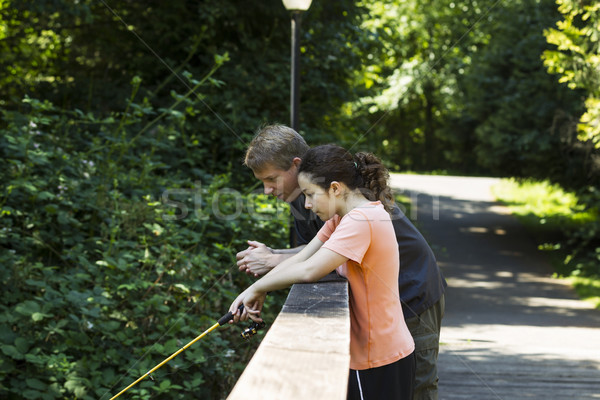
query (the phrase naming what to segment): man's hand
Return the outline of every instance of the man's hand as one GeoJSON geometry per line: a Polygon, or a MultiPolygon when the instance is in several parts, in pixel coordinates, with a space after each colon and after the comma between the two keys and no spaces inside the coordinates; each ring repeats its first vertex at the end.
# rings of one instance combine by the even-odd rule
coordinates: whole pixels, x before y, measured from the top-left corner
{"type": "Polygon", "coordinates": [[[237,263],[239,270],[255,277],[265,274],[277,265],[273,263],[273,256],[274,254],[272,250],[264,244],[256,241],[248,241],[249,248],[236,254],[237,263]]]}

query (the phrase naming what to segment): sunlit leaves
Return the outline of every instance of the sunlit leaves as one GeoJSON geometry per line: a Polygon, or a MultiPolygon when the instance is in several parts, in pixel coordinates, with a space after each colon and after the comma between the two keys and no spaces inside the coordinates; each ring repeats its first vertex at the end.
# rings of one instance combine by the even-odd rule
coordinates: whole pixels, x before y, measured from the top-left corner
{"type": "Polygon", "coordinates": [[[593,142],[596,148],[600,148],[600,84],[600,2],[583,2],[568,0],[557,0],[558,8],[563,16],[563,20],[559,21],[556,29],[549,29],[544,32],[549,43],[556,45],[556,50],[547,50],[544,54],[544,62],[549,72],[561,75],[559,81],[566,84],[572,89],[583,89],[588,95],[585,105],[586,109],[577,126],[579,140],[593,142]]]}

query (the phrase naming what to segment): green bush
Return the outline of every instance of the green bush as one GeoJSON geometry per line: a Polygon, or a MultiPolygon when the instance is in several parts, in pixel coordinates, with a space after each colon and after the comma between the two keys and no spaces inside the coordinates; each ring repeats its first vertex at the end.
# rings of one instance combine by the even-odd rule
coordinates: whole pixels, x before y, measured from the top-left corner
{"type": "Polygon", "coordinates": [[[571,253],[564,262],[573,270],[572,275],[579,277],[590,277],[600,279],[600,190],[595,186],[590,185],[581,189],[579,193],[580,202],[588,213],[594,217],[573,231],[569,238],[568,243],[569,248],[572,249],[571,253]]]}
{"type": "MultiPolygon", "coordinates": [[[[58,109],[51,103],[25,97],[19,110],[2,109],[0,174],[2,189],[0,197],[0,277],[2,285],[0,312],[0,394],[2,398],[51,399],[62,398],[107,399],[197,336],[224,314],[235,295],[250,283],[250,279],[236,270],[235,253],[246,246],[245,239],[261,240],[275,246],[285,246],[288,213],[280,204],[236,183],[248,180],[235,175],[230,165],[219,165],[219,159],[232,159],[233,147],[222,147],[213,155],[213,138],[197,131],[199,100],[185,94],[175,94],[172,108],[156,109],[146,100],[134,102],[140,79],[133,79],[133,92],[126,110],[103,117],[58,109]]],[[[216,330],[154,373],[155,382],[146,379],[128,392],[128,398],[147,399],[160,393],[161,400],[189,397],[218,399],[226,396],[258,342],[248,345],[238,337],[241,327],[216,330]]],[[[264,319],[272,319],[284,294],[270,296],[264,319]]]]}

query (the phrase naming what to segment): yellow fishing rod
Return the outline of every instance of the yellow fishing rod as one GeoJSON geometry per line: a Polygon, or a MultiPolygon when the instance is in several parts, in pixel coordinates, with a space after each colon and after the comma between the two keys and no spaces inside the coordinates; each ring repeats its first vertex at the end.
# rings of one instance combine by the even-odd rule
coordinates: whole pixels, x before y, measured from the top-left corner
{"type": "MultiPolygon", "coordinates": [[[[167,358],[157,365],[110,399],[112,400],[117,398],[141,381],[147,377],[152,378],[151,374],[182,352],[199,340],[218,327],[223,325],[233,319],[233,314],[230,312],[222,316],[215,324],[191,341],[167,358]]],[[[257,331],[265,326],[264,322],[259,323],[253,322],[248,328],[241,333],[241,335],[244,339],[248,339],[252,336],[257,333],[257,331]]],[[[244,307],[243,304],[238,307],[241,313],[244,307]]]]}

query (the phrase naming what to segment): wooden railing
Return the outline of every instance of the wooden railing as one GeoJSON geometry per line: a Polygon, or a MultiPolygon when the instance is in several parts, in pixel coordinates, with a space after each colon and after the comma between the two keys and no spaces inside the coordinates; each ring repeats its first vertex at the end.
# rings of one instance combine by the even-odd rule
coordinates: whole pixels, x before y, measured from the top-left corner
{"type": "Polygon", "coordinates": [[[346,280],[330,275],[316,283],[294,285],[291,289],[285,304],[230,394],[227,400],[246,400],[250,398],[259,398],[263,400],[345,400],[346,396],[350,357],[350,320],[348,306],[348,288],[346,280]]]}

